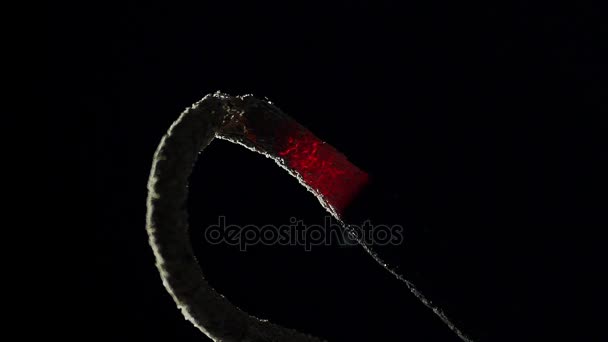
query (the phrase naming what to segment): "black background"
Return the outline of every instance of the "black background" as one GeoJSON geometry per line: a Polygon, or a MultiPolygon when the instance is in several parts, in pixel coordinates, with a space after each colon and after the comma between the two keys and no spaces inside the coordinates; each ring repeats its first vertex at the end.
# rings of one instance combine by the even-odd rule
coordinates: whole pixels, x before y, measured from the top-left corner
{"type": "MultiPolygon", "coordinates": [[[[286,1],[279,5],[216,1],[185,7],[146,4],[51,6],[48,18],[49,90],[79,112],[73,117],[54,116],[63,130],[54,141],[65,144],[65,151],[52,162],[83,160],[88,167],[75,169],[72,178],[82,184],[80,191],[94,193],[94,198],[70,216],[81,219],[80,228],[69,236],[82,254],[72,258],[78,299],[73,308],[84,312],[64,321],[65,331],[85,340],[161,340],[200,341],[206,338],[181,316],[159,280],[145,231],[146,184],[154,150],[163,134],[184,108],[214,90],[267,97],[370,174],[389,180],[405,199],[402,225],[422,228],[434,238],[419,262],[447,299],[446,305],[475,322],[468,327],[481,341],[562,339],[599,340],[594,330],[601,322],[595,289],[602,273],[600,232],[607,226],[605,187],[606,78],[605,31],[598,8],[576,2],[566,5],[514,1],[506,5],[439,1],[397,2],[338,1],[330,5],[286,1]]],[[[203,240],[203,228],[224,214],[234,224],[286,224],[291,216],[316,225],[327,215],[313,197],[271,161],[225,142],[214,142],[202,155],[192,177],[190,207],[193,244],[210,283],[237,305],[253,314],[334,341],[369,340],[455,341],[459,340],[401,284],[358,248],[318,247],[309,252],[297,247],[257,246],[244,253],[227,246],[207,246],[203,240]]],[[[65,184],[56,179],[57,190],[65,184]]]]}

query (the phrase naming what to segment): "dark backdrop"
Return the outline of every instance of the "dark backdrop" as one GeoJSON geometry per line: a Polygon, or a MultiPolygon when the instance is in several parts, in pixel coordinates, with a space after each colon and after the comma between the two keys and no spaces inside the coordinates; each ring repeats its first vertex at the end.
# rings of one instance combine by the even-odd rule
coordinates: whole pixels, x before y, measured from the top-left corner
{"type": "MultiPolygon", "coordinates": [[[[145,231],[146,184],[154,150],[163,134],[184,108],[214,90],[267,97],[321,138],[340,149],[360,168],[390,181],[408,204],[403,210],[403,224],[424,227],[435,235],[427,253],[443,256],[430,262],[451,305],[477,322],[473,328],[482,340],[542,340],[552,335],[565,339],[592,340],[601,317],[593,308],[600,304],[593,291],[601,274],[598,234],[606,227],[605,170],[606,56],[601,49],[606,40],[599,9],[576,2],[566,5],[513,1],[506,5],[444,1],[390,2],[339,1],[330,5],[287,1],[275,5],[218,1],[187,7],[145,4],[50,6],[47,42],[51,93],[78,111],[77,117],[57,115],[61,128],[54,141],[65,143],[65,151],[52,162],[75,160],[87,162],[72,175],[84,192],[94,191],[94,198],[72,213],[83,224],[69,237],[80,252],[74,259],[76,313],[61,325],[84,340],[163,340],[200,341],[206,338],[181,316],[159,280],[145,231]]],[[[293,216],[312,224],[321,223],[326,214],[315,199],[268,159],[225,142],[214,142],[201,158],[192,178],[190,211],[194,246],[210,282],[234,303],[255,315],[335,341],[370,340],[457,341],[456,337],[394,279],[359,248],[319,247],[307,252],[297,247],[257,246],[244,253],[225,246],[207,246],[202,231],[220,215],[237,224],[284,224],[293,216]]]]}

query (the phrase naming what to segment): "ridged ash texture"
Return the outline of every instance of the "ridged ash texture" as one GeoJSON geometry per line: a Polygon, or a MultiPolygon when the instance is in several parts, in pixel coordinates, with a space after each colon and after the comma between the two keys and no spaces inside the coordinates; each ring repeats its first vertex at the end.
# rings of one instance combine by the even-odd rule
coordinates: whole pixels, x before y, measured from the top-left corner
{"type": "Polygon", "coordinates": [[[186,318],[190,321],[214,341],[260,341],[300,341],[304,342],[321,341],[317,338],[258,319],[237,308],[208,284],[193,253],[188,231],[187,192],[188,181],[198,155],[214,138],[218,128],[238,114],[241,99],[217,93],[207,96],[182,113],[162,139],[154,156],[148,187],[147,218],[147,230],[158,268],[164,285],[186,318]]]}
{"type": "MultiPolygon", "coordinates": [[[[188,180],[199,153],[216,137],[242,145],[273,160],[316,196],[325,209],[341,222],[340,213],[352,198],[353,193],[343,199],[344,184],[348,184],[355,180],[359,187],[367,181],[366,174],[347,161],[346,157],[331,147],[318,147],[325,144],[286,115],[269,101],[259,100],[251,96],[234,97],[217,93],[206,97],[182,113],[163,138],[155,154],[149,181],[147,229],[163,283],[186,318],[212,339],[218,341],[321,341],[314,337],[281,327],[249,315],[233,305],[207,283],[193,253],[188,232],[187,195],[188,180]],[[326,151],[338,157],[328,164],[332,167],[311,170],[306,163],[293,163],[320,159],[316,165],[326,163],[326,156],[318,151],[326,151]],[[327,171],[341,171],[345,169],[353,171],[345,174],[345,179],[329,178],[335,181],[324,183],[314,182],[327,175],[327,171]],[[306,143],[292,145],[291,137],[297,137],[306,143]],[[301,152],[300,159],[294,158],[293,151],[301,152]],[[310,177],[311,171],[319,177],[310,177]],[[326,191],[337,187],[339,191],[326,191]]],[[[412,281],[397,272],[393,265],[386,264],[378,254],[363,241],[358,240],[362,247],[384,268],[405,284],[412,293],[464,341],[471,342],[471,338],[462,332],[446,315],[440,307],[425,297],[412,281]]],[[[344,229],[351,230],[346,224],[344,229]]]]}

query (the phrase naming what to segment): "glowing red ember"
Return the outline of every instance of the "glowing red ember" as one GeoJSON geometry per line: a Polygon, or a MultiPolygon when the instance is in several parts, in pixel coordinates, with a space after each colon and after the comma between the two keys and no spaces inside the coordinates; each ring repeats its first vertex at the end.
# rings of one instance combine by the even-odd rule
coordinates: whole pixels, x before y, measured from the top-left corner
{"type": "Polygon", "coordinates": [[[300,174],[304,182],[324,197],[328,204],[332,206],[338,215],[342,214],[344,210],[368,181],[368,174],[358,168],[348,161],[346,157],[330,145],[322,141],[305,128],[291,120],[276,131],[275,146],[278,156],[284,159],[288,167],[300,174]]]}

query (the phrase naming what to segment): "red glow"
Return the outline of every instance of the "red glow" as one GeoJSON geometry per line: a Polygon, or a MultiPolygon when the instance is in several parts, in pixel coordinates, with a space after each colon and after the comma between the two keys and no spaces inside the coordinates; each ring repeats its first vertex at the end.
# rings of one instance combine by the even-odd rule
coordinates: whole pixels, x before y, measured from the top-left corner
{"type": "Polygon", "coordinates": [[[280,132],[275,141],[275,148],[279,156],[283,158],[289,167],[298,172],[306,184],[320,193],[335,210],[338,215],[342,214],[344,210],[368,181],[368,175],[348,161],[346,157],[330,145],[320,140],[309,131],[295,122],[290,121],[276,133],[280,132]]]}

